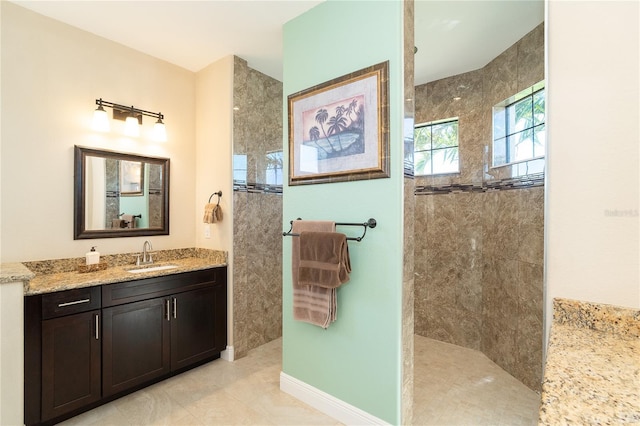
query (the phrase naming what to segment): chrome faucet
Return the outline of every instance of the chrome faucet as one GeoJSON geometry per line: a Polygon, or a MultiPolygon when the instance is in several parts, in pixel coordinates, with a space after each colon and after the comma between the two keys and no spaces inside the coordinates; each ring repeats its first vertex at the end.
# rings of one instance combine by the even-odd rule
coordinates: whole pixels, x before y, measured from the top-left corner
{"type": "Polygon", "coordinates": [[[151,241],[146,240],[143,245],[143,251],[142,256],[143,256],[141,264],[152,264],[153,262],[152,256],[151,254],[151,250],[153,250],[152,246],[150,242],[151,241]]]}

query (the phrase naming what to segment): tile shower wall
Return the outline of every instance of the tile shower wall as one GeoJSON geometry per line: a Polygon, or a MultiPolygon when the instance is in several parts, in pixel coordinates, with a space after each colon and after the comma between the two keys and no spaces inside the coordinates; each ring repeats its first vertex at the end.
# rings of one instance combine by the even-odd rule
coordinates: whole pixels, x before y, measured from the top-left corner
{"type": "Polygon", "coordinates": [[[521,176],[510,167],[490,168],[492,106],[518,92],[544,79],[544,30],[542,24],[481,69],[416,87],[416,123],[455,117],[459,118],[459,142],[460,174],[416,178],[415,233],[415,332],[420,335],[482,351],[505,370],[534,390],[539,390],[542,377],[543,200],[544,192],[542,176],[521,176]]]}
{"type": "Polygon", "coordinates": [[[233,131],[234,175],[233,276],[233,331],[235,358],[242,358],[248,351],[282,335],[282,238],[281,234],[282,214],[282,186],[271,179],[282,171],[282,159],[278,160],[277,151],[282,151],[282,83],[248,67],[247,62],[235,56],[234,61],[234,116],[233,131]],[[271,178],[267,179],[268,170],[271,178]]]}
{"type": "MultiPolygon", "coordinates": [[[[409,424],[413,418],[414,388],[414,337],[415,327],[413,306],[415,294],[414,287],[415,278],[414,271],[414,248],[415,242],[414,221],[415,199],[413,195],[415,188],[412,166],[413,162],[413,125],[404,125],[404,159],[405,169],[404,184],[403,251],[403,272],[402,313],[403,317],[402,326],[402,400],[401,420],[403,424],[409,424]]],[[[404,5],[404,119],[405,123],[413,123],[415,115],[415,104],[413,100],[415,96],[415,72],[414,51],[415,13],[413,1],[406,1],[404,5]]]]}

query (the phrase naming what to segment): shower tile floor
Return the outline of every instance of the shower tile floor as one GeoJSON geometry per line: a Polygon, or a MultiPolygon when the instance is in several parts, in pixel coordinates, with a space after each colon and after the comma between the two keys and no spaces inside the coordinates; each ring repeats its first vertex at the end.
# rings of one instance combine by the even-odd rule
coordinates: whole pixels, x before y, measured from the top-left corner
{"type": "MultiPolygon", "coordinates": [[[[279,376],[281,369],[281,338],[250,351],[247,356],[232,363],[222,360],[217,360],[114,401],[68,420],[63,425],[334,425],[340,423],[279,390],[279,376]]],[[[540,397],[498,367],[479,352],[415,335],[415,382],[414,425],[536,425],[540,397]]]]}

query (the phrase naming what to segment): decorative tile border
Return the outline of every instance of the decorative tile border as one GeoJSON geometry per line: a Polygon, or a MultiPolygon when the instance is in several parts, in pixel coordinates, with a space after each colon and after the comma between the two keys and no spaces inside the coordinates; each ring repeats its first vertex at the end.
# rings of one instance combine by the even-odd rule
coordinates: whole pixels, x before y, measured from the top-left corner
{"type": "Polygon", "coordinates": [[[445,194],[461,192],[485,192],[501,190],[520,189],[535,187],[544,186],[544,173],[543,173],[514,178],[511,178],[484,182],[476,184],[450,184],[434,186],[428,185],[416,185],[414,195],[430,195],[445,194]]]}
{"type": "Polygon", "coordinates": [[[233,191],[236,192],[262,193],[269,194],[282,194],[283,189],[282,185],[273,185],[248,182],[250,183],[236,182],[234,181],[233,191]]]}

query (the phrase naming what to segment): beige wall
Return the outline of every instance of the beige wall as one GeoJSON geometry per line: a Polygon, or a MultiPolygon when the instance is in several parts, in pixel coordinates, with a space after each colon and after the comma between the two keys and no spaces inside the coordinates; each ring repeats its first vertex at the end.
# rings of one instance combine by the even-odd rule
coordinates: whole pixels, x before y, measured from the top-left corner
{"type": "MultiPolygon", "coordinates": [[[[194,220],[196,247],[223,250],[228,252],[229,271],[233,271],[233,212],[232,169],[233,111],[233,56],[226,56],[196,73],[196,149],[195,216],[194,220]],[[222,191],[220,203],[223,213],[223,221],[212,224],[203,224],[204,207],[212,193],[222,191]],[[210,238],[205,238],[205,230],[208,226],[210,238]]],[[[228,317],[227,338],[229,347],[234,346],[233,323],[234,313],[231,301],[233,296],[233,274],[228,273],[228,317]]],[[[218,197],[213,195],[211,202],[217,202],[218,197]]],[[[233,358],[233,354],[225,353],[224,357],[233,358]]]]}
{"type": "Polygon", "coordinates": [[[195,144],[195,76],[191,72],[3,1],[2,6],[2,159],[2,215],[1,232],[2,262],[37,260],[83,256],[90,246],[96,245],[101,253],[107,254],[140,251],[145,237],[103,239],[87,241],[73,239],[73,146],[78,145],[171,158],[170,236],[149,237],[155,249],[193,247],[195,242],[195,183],[196,179],[195,144]],[[131,139],[120,136],[121,122],[112,121],[110,134],[91,131],[91,121],[96,99],[101,97],[106,100],[164,113],[169,142],[155,144],[144,134],[152,129],[154,120],[146,116],[140,138],[131,139]]]}
{"type": "MultiPolygon", "coordinates": [[[[234,57],[230,55],[208,66],[196,74],[196,208],[195,212],[196,234],[196,246],[212,249],[232,248],[232,182],[230,178],[232,174],[233,104],[233,65],[234,57]],[[204,206],[208,201],[211,194],[220,190],[223,194],[220,203],[223,213],[223,222],[210,225],[210,238],[205,238],[205,226],[203,222],[204,206]]],[[[219,198],[213,195],[212,202],[216,202],[219,198]]]]}
{"type": "Polygon", "coordinates": [[[23,315],[23,304],[18,302],[22,300],[24,284],[20,281],[0,283],[0,425],[13,425],[22,424],[23,418],[23,349],[23,323],[21,319],[23,315]]]}
{"type": "Polygon", "coordinates": [[[579,2],[549,1],[548,7],[548,129],[546,237],[546,324],[550,326],[552,298],[562,297],[636,308],[640,307],[639,195],[640,39],[639,34],[640,2],[579,2]]]}

